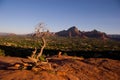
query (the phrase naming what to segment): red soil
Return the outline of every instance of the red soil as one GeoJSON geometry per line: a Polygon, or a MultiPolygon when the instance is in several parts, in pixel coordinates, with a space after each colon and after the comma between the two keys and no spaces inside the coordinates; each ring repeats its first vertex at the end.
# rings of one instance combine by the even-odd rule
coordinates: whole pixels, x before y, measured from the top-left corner
{"type": "Polygon", "coordinates": [[[65,57],[58,58],[56,57],[51,57],[51,60],[50,58],[49,62],[52,66],[53,70],[42,70],[35,72],[31,70],[25,70],[9,69],[9,66],[14,64],[15,63],[22,63],[21,59],[27,62],[30,62],[30,60],[24,58],[12,57],[0,57],[0,80],[120,80],[120,62],[119,60],[115,60],[103,58],[95,58],[83,59],[75,57],[71,57],[67,56],[65,57]]]}

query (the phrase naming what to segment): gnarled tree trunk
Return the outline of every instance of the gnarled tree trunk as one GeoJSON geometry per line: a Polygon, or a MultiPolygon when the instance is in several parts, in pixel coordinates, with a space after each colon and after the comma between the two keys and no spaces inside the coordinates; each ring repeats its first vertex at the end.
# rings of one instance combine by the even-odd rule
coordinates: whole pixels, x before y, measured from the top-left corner
{"type": "Polygon", "coordinates": [[[40,52],[37,56],[37,58],[38,60],[40,56],[41,56],[46,45],[46,41],[44,37],[42,37],[43,46],[41,48],[40,52]]]}
{"type": "Polygon", "coordinates": [[[39,53],[37,55],[36,51],[37,53],[37,48],[35,46],[35,49],[32,54],[31,57],[28,57],[29,59],[36,63],[38,62],[41,55],[42,55],[43,51],[46,46],[46,42],[45,37],[47,33],[48,29],[46,32],[45,29],[45,25],[43,23],[39,23],[37,27],[35,29],[35,35],[34,36],[38,38],[40,37],[42,40],[43,45],[42,46],[39,53]]]}

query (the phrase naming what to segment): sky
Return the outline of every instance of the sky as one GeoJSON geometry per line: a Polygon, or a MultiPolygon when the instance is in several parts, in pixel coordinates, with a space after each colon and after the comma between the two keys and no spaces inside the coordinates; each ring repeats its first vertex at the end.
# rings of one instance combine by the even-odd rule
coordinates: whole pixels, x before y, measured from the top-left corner
{"type": "Polygon", "coordinates": [[[23,34],[30,33],[34,32],[36,25],[41,22],[45,23],[47,28],[52,32],[55,32],[70,28],[70,27],[75,26],[81,31],[90,31],[94,29],[95,29],[99,31],[105,32],[108,34],[120,34],[120,0],[0,0],[0,32],[7,32],[19,34],[23,34]]]}

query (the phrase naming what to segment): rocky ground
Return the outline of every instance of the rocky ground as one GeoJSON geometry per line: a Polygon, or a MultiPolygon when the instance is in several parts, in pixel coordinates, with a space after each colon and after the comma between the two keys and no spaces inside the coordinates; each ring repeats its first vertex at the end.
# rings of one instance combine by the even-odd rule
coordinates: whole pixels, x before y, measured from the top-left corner
{"type": "Polygon", "coordinates": [[[104,58],[93,58],[85,59],[76,57],[62,56],[59,58],[58,58],[54,56],[49,59],[49,63],[51,64],[52,68],[51,70],[43,69],[38,71],[30,70],[21,70],[9,68],[9,66],[10,66],[16,63],[22,63],[22,59],[23,60],[26,62],[30,62],[30,60],[24,58],[12,57],[0,57],[0,80],[120,80],[120,62],[119,60],[115,60],[104,58]]]}

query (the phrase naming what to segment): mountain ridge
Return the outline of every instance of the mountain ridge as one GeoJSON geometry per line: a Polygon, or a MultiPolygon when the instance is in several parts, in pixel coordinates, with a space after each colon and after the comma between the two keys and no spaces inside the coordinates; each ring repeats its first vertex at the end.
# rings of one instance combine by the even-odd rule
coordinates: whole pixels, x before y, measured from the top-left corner
{"type": "Polygon", "coordinates": [[[110,37],[108,36],[107,35],[105,32],[98,31],[94,29],[95,30],[89,31],[81,31],[75,26],[70,27],[69,29],[60,31],[55,33],[55,35],[65,37],[75,37],[88,38],[96,38],[107,39],[110,37]]]}
{"type": "MultiPolygon", "coordinates": [[[[79,30],[76,26],[73,26],[67,29],[68,30],[63,30],[56,32],[49,32],[49,36],[55,36],[68,37],[74,37],[87,38],[97,38],[105,40],[108,39],[116,40],[120,41],[120,34],[108,34],[104,32],[99,31],[95,29],[91,31],[83,31],[79,30]]],[[[16,35],[20,35],[20,34],[10,33],[4,32],[0,32],[0,36],[7,36],[16,35]]],[[[26,36],[24,35],[30,36],[34,34],[35,33],[30,33],[26,34],[21,34],[22,35],[26,36]]]]}

